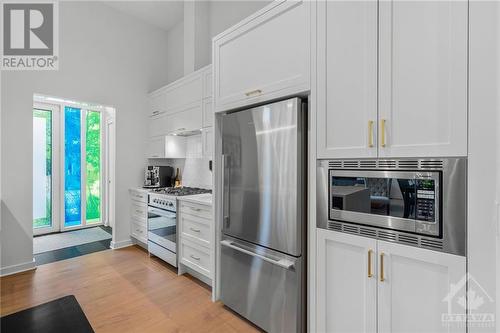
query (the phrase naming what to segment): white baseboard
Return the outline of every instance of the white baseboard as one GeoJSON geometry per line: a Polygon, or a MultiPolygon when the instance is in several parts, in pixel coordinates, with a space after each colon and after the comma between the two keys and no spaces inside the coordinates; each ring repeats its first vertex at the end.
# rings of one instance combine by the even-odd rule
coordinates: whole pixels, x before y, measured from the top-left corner
{"type": "Polygon", "coordinates": [[[0,268],[0,276],[2,277],[19,273],[27,271],[36,269],[36,263],[34,257],[31,262],[27,262],[15,265],[8,266],[0,268]]]}
{"type": "Polygon", "coordinates": [[[127,239],[129,240],[120,241],[116,242],[112,241],[110,243],[110,248],[113,249],[118,249],[128,247],[134,245],[131,239],[127,239]]]}

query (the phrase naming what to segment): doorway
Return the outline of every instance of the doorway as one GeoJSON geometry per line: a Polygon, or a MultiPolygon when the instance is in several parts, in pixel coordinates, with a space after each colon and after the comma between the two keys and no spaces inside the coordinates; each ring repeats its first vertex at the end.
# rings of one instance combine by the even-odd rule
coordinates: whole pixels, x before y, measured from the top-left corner
{"type": "Polygon", "coordinates": [[[81,249],[110,248],[103,243],[111,241],[111,230],[114,220],[114,176],[115,140],[114,121],[115,117],[113,108],[87,103],[83,103],[57,98],[35,95],[33,107],[33,233],[36,237],[34,241],[34,250],[35,256],[55,251],[64,257],[68,253],[74,253],[81,249]],[[82,246],[88,243],[96,246],[82,246]],[[77,246],[76,250],[69,248],[77,246]],[[60,252],[65,249],[70,251],[60,252]]]}

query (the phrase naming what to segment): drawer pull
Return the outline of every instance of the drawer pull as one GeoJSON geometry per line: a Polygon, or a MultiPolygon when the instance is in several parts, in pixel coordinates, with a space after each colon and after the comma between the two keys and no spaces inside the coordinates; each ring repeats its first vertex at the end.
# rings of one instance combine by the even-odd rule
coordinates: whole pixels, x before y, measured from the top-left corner
{"type": "Polygon", "coordinates": [[[248,97],[259,95],[262,93],[262,90],[258,89],[254,90],[244,93],[248,97]]]}
{"type": "Polygon", "coordinates": [[[140,210],[136,210],[136,213],[142,214],[142,211],[140,210]]]}
{"type": "Polygon", "coordinates": [[[153,111],[152,115],[158,115],[160,112],[161,111],[153,111]]]}
{"type": "Polygon", "coordinates": [[[202,230],[198,229],[197,229],[190,227],[190,231],[191,230],[194,232],[200,233],[199,232],[202,230]]]}
{"type": "Polygon", "coordinates": [[[190,255],[191,258],[199,261],[200,259],[200,257],[197,257],[193,255],[190,255]]]}
{"type": "Polygon", "coordinates": [[[189,207],[190,209],[194,211],[199,212],[202,210],[198,208],[189,207]]]}

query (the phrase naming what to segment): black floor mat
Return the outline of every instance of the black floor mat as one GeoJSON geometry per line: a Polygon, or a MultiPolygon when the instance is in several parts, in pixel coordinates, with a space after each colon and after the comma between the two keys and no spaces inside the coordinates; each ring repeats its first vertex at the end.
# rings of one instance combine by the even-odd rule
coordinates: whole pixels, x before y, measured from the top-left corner
{"type": "Polygon", "coordinates": [[[28,333],[34,332],[41,333],[57,333],[61,332],[82,333],[92,333],[94,331],[74,295],[65,296],[65,297],[5,316],[0,319],[1,333],[15,333],[19,332],[28,333]]]}

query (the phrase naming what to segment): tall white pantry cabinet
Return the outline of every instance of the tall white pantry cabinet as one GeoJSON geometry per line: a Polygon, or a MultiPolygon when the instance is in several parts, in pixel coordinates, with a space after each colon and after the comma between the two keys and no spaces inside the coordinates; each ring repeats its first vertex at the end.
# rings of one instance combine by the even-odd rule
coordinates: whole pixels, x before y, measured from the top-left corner
{"type": "MultiPolygon", "coordinates": [[[[418,158],[467,156],[468,2],[462,1],[318,1],[316,11],[317,19],[316,72],[317,94],[316,147],[318,159],[418,158]]],[[[328,230],[316,229],[316,279],[314,324],[317,332],[466,332],[465,325],[445,325],[442,315],[448,313],[448,304],[443,300],[451,290],[466,274],[466,257],[459,256],[328,230]]],[[[465,308],[454,305],[454,313],[465,315],[465,308]]]]}
{"type": "Polygon", "coordinates": [[[319,158],[366,158],[467,156],[467,49],[468,5],[466,1],[318,1],[317,63],[318,83],[317,147],[319,158]]]}

